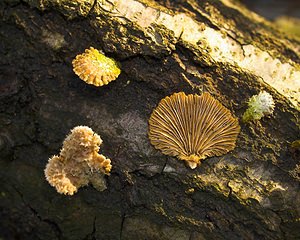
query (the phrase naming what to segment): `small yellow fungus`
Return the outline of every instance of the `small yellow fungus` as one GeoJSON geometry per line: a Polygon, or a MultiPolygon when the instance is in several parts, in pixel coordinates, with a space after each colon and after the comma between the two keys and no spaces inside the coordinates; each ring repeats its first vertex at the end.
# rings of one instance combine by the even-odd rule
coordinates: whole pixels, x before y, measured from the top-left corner
{"type": "Polygon", "coordinates": [[[102,54],[96,49],[92,48],[86,49],[84,53],[76,56],[76,58],[72,61],[73,67],[73,71],[84,81],[90,84],[97,86],[101,86],[105,85],[114,80],[118,77],[121,71],[119,67],[120,64],[113,59],[109,58],[102,54]]]}
{"type": "Polygon", "coordinates": [[[98,153],[102,141],[99,135],[93,132],[91,128],[84,126],[76,126],[65,139],[59,156],[54,156],[50,158],[45,169],[45,175],[47,180],[51,186],[55,187],[58,193],[69,195],[73,195],[80,187],[92,183],[97,190],[102,191],[106,188],[104,177],[104,174],[109,175],[111,168],[111,161],[104,156],[98,153]]]}
{"type": "Polygon", "coordinates": [[[157,107],[153,112],[149,120],[149,138],[151,143],[155,148],[161,150],[165,155],[175,156],[181,160],[185,160],[192,169],[200,165],[200,160],[213,156],[219,156],[224,154],[235,148],[235,142],[240,131],[240,127],[237,119],[232,116],[230,111],[208,93],[205,93],[200,96],[195,94],[187,95],[181,91],[161,100],[157,107]]]}

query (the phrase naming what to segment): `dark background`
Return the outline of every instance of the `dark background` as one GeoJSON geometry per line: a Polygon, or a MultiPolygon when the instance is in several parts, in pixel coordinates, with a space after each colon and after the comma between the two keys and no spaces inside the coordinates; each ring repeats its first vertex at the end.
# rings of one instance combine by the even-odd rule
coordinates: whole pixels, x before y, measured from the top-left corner
{"type": "Polygon", "coordinates": [[[300,18],[300,0],[287,0],[283,1],[277,0],[241,0],[241,2],[245,4],[248,8],[270,20],[273,20],[282,15],[287,16],[298,18],[300,18]]]}

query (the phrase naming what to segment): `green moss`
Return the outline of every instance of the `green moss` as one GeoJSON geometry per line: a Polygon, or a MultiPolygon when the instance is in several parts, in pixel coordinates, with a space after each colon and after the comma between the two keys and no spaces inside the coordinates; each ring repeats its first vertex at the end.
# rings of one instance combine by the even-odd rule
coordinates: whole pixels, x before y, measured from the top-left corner
{"type": "Polygon", "coordinates": [[[107,67],[107,71],[111,74],[115,76],[117,76],[121,73],[120,64],[118,62],[111,58],[109,58],[104,55],[98,51],[93,51],[94,55],[96,61],[107,67]]]}
{"type": "Polygon", "coordinates": [[[248,104],[248,108],[244,114],[242,118],[243,121],[246,122],[253,120],[259,120],[264,116],[272,114],[275,106],[272,96],[268,93],[264,91],[262,91],[257,95],[255,95],[250,98],[248,104]]]}
{"type": "Polygon", "coordinates": [[[257,112],[255,108],[251,107],[247,109],[242,118],[243,122],[248,122],[254,120],[260,120],[263,116],[264,115],[260,112],[257,112]]]}

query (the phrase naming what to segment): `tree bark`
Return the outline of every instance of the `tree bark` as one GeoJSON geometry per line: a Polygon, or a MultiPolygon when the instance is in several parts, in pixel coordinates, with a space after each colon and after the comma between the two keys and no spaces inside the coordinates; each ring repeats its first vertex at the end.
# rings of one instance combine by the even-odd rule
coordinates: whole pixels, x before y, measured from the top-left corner
{"type": "Polygon", "coordinates": [[[1,2],[0,91],[1,104],[0,133],[0,178],[1,182],[0,207],[1,238],[8,239],[230,239],[300,239],[300,166],[299,141],[300,59],[300,45],[298,40],[287,37],[273,29],[271,24],[232,0],[213,1],[93,0],[6,0],[1,2]],[[178,91],[200,94],[205,91],[209,92],[240,119],[247,107],[247,99],[262,90],[269,92],[275,100],[275,110],[273,115],[245,124],[240,121],[241,129],[235,149],[224,156],[207,158],[198,168],[191,170],[175,158],[166,156],[152,147],[147,136],[149,116],[162,98],[178,91]],[[106,178],[108,189],[100,193],[90,185],[81,189],[73,196],[60,195],[45,181],[44,170],[49,157],[59,153],[63,140],[70,129],[78,125],[87,125],[100,135],[103,141],[100,152],[112,160],[113,169],[111,175],[106,178]],[[72,59],[91,46],[98,49],[121,63],[121,74],[118,79],[106,86],[98,88],[81,81],[72,71],[72,59]]]}

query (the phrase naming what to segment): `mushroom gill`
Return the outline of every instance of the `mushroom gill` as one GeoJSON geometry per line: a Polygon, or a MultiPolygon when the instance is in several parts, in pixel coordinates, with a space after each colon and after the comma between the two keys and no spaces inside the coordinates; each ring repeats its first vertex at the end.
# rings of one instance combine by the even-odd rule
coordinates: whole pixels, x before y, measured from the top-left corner
{"type": "Polygon", "coordinates": [[[77,55],[75,59],[72,61],[73,67],[73,71],[84,81],[88,83],[96,86],[100,86],[105,85],[117,78],[121,71],[119,67],[119,63],[118,63],[113,59],[109,58],[102,54],[96,49],[92,48],[86,49],[84,53],[77,55]]]}
{"type": "Polygon", "coordinates": [[[200,165],[200,160],[213,156],[219,156],[224,154],[235,148],[235,142],[240,131],[240,127],[237,119],[232,116],[230,111],[208,93],[204,93],[200,96],[195,94],[187,95],[183,92],[179,92],[172,95],[161,100],[157,107],[152,113],[149,120],[149,138],[151,143],[155,148],[161,150],[165,155],[175,156],[181,160],[185,160],[192,169],[200,165]]]}

